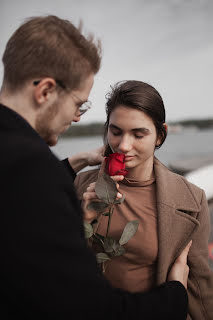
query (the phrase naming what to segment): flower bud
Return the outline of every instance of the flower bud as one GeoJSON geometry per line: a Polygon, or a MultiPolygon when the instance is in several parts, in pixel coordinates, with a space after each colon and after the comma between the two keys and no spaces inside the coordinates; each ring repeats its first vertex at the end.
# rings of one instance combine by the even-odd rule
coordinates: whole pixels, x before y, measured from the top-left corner
{"type": "Polygon", "coordinates": [[[117,153],[111,153],[108,158],[107,156],[105,159],[106,163],[106,173],[110,176],[121,175],[126,176],[128,172],[125,168],[125,154],[117,153]]]}

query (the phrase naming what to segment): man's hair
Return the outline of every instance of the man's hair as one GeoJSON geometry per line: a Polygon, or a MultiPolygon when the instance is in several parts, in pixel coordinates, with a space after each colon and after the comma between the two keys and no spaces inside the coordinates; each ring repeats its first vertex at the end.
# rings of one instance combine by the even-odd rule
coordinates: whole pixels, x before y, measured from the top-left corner
{"type": "Polygon", "coordinates": [[[35,79],[40,79],[43,77],[51,77],[63,83],[65,87],[72,89],[78,89],[83,81],[92,73],[96,74],[100,68],[101,56],[101,50],[100,41],[94,42],[94,38],[91,34],[87,38],[81,34],[81,27],[77,28],[69,21],[61,19],[58,17],[50,15],[51,16],[35,17],[30,18],[17,29],[7,43],[5,51],[3,55],[4,73],[4,84],[10,90],[15,90],[23,86],[28,80],[35,79]]]}

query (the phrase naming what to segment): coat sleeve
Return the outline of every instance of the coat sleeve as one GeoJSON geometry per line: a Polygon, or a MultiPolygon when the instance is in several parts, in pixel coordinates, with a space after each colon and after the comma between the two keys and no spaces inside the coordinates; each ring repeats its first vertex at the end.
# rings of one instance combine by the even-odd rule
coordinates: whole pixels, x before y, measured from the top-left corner
{"type": "Polygon", "coordinates": [[[204,191],[203,191],[202,195],[201,204],[201,210],[199,213],[197,218],[200,224],[200,225],[192,239],[193,243],[191,248],[189,252],[188,261],[190,272],[188,282],[189,308],[189,315],[187,319],[200,320],[209,320],[213,319],[213,273],[209,266],[208,249],[208,242],[210,234],[210,218],[209,214],[208,205],[204,191]]]}
{"type": "MultiPolygon", "coordinates": [[[[40,148],[31,152],[24,159],[18,157],[11,167],[12,156],[1,170],[1,182],[4,187],[1,197],[0,207],[1,217],[0,230],[1,242],[1,264],[0,275],[1,283],[0,290],[4,297],[1,301],[1,312],[4,312],[4,319],[57,319],[64,320],[77,319],[81,320],[90,319],[97,320],[104,319],[133,319],[140,315],[144,319],[185,320],[187,308],[187,292],[180,282],[167,282],[156,288],[151,292],[144,294],[132,294],[117,289],[113,289],[102,275],[96,263],[95,257],[87,247],[83,232],[82,215],[81,211],[72,182],[62,163],[55,158],[50,153],[42,155],[40,148]]],[[[27,154],[24,146],[20,153],[27,154]]]]}
{"type": "Polygon", "coordinates": [[[61,161],[69,173],[71,178],[72,178],[73,182],[76,177],[76,173],[75,172],[69,163],[68,158],[66,158],[61,161]]]}

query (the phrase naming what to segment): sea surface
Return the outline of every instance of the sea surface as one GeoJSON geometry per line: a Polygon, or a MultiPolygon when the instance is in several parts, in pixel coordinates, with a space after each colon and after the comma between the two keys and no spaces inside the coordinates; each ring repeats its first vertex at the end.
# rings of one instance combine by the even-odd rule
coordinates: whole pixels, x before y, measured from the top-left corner
{"type": "MultiPolygon", "coordinates": [[[[158,150],[156,150],[155,154],[158,159],[162,161],[165,165],[169,166],[179,161],[183,161],[183,159],[194,158],[204,158],[213,156],[213,129],[204,130],[192,129],[185,129],[180,132],[176,133],[169,133],[162,147],[158,150]]],[[[72,155],[78,152],[91,150],[96,148],[102,145],[102,136],[90,136],[86,137],[85,136],[81,137],[65,138],[60,138],[57,145],[51,148],[51,149],[59,159],[63,159],[72,155]]]]}

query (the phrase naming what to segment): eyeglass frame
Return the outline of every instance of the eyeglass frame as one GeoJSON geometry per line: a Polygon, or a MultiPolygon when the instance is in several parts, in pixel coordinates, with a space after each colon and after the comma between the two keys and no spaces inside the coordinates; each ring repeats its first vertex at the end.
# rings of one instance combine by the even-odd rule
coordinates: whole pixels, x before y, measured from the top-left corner
{"type": "MultiPolygon", "coordinates": [[[[72,92],[71,91],[71,95],[78,99],[82,103],[80,107],[78,109],[80,113],[80,117],[82,115],[90,109],[91,109],[92,104],[90,100],[83,102],[82,99],[80,99],[77,95],[72,92]],[[86,108],[85,110],[81,110],[81,109],[84,105],[86,108]]],[[[62,89],[66,90],[66,87],[61,80],[59,80],[55,79],[56,84],[62,88],[62,89]]],[[[39,84],[41,80],[35,80],[34,82],[33,80],[33,85],[35,85],[35,86],[39,84]]]]}

